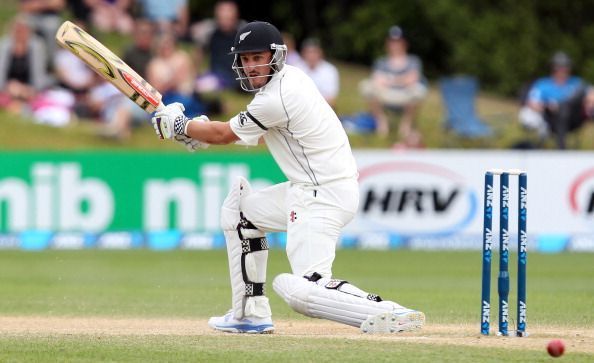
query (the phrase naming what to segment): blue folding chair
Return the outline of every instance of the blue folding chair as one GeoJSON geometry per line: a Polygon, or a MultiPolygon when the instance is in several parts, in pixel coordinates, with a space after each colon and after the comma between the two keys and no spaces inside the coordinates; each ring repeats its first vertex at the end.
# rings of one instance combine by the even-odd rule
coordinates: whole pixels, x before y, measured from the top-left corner
{"type": "Polygon", "coordinates": [[[478,82],[476,78],[469,76],[455,76],[440,79],[439,85],[442,97],[447,114],[445,122],[447,129],[461,136],[471,138],[479,138],[493,135],[493,130],[477,116],[475,108],[475,101],[478,90],[478,82]]]}

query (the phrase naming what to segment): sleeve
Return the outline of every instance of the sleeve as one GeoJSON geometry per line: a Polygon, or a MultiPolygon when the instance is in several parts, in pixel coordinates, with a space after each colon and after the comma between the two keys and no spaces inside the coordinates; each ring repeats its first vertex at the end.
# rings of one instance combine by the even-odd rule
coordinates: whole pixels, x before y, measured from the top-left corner
{"type": "Polygon", "coordinates": [[[267,132],[268,128],[255,118],[253,116],[249,111],[242,111],[230,120],[230,125],[232,130],[241,140],[243,145],[254,146],[258,144],[258,139],[267,132]]]}
{"type": "Polygon", "coordinates": [[[261,94],[257,94],[253,101],[247,106],[247,110],[240,112],[230,120],[230,125],[233,132],[247,145],[253,146],[257,145],[259,138],[263,136],[271,128],[286,124],[286,117],[280,99],[271,97],[261,94]]]}

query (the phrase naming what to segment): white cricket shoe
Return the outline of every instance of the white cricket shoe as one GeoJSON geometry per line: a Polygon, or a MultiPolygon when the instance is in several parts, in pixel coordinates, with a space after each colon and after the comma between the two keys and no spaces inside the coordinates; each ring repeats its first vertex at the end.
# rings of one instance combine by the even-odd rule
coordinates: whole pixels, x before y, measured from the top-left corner
{"type": "Polygon", "coordinates": [[[245,317],[240,320],[235,319],[233,315],[233,311],[230,311],[223,316],[217,317],[211,317],[208,322],[208,325],[212,328],[219,331],[234,333],[265,334],[271,334],[274,330],[274,326],[271,317],[265,318],[249,317],[245,317]]]}
{"type": "Polygon", "coordinates": [[[394,333],[411,331],[421,329],[425,321],[425,316],[423,312],[407,309],[400,309],[390,312],[386,312],[374,315],[369,317],[361,324],[360,328],[363,333],[394,333]]]}

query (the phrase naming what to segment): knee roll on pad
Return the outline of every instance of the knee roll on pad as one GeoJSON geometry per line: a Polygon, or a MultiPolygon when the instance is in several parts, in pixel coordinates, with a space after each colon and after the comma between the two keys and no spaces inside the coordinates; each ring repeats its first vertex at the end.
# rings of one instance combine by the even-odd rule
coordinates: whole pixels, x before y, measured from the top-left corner
{"type": "Polygon", "coordinates": [[[268,253],[268,244],[264,232],[260,231],[248,220],[242,214],[239,209],[241,198],[250,193],[251,189],[246,179],[240,177],[234,184],[223,204],[221,215],[221,225],[226,239],[232,292],[232,305],[235,319],[242,319],[247,309],[255,315],[265,315],[270,316],[270,310],[264,290],[266,275],[266,268],[268,253]],[[251,303],[246,305],[247,299],[251,297],[260,297],[251,303]]]}
{"type": "Polygon", "coordinates": [[[385,312],[391,312],[401,306],[391,301],[384,301],[376,295],[367,293],[346,281],[324,278],[316,278],[315,273],[310,279],[285,273],[277,276],[273,282],[273,287],[276,293],[282,297],[288,305],[296,311],[309,317],[326,319],[357,327],[370,316],[385,312]]]}

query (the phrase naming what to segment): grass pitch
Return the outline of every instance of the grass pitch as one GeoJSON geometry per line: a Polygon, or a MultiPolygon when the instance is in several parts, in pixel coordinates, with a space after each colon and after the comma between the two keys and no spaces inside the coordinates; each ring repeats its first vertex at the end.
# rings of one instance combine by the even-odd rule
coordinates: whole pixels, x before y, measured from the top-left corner
{"type": "MultiPolygon", "coordinates": [[[[389,361],[450,362],[525,361],[543,361],[549,359],[544,348],[548,340],[559,337],[566,341],[566,361],[594,361],[594,271],[592,254],[528,255],[528,330],[532,336],[524,338],[481,337],[479,333],[481,252],[338,251],[334,269],[335,275],[402,304],[424,311],[427,316],[427,326],[418,332],[386,336],[361,335],[357,329],[296,314],[268,287],[277,330],[272,336],[239,336],[214,332],[205,325],[209,315],[225,313],[229,306],[230,294],[225,250],[156,252],[144,250],[120,251],[85,250],[81,251],[48,251],[38,252],[0,251],[0,361],[135,361],[139,362],[186,361],[265,361],[274,362],[389,361]]],[[[283,251],[273,250],[269,256],[269,283],[274,275],[290,269],[283,251]]],[[[515,327],[515,287],[512,282],[510,327],[515,327]]],[[[496,320],[495,270],[493,271],[492,320],[496,320]]],[[[515,273],[512,263],[512,279],[515,283],[515,273]]]]}

